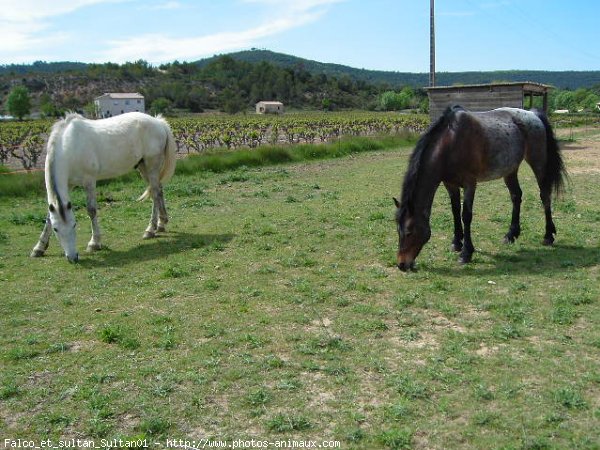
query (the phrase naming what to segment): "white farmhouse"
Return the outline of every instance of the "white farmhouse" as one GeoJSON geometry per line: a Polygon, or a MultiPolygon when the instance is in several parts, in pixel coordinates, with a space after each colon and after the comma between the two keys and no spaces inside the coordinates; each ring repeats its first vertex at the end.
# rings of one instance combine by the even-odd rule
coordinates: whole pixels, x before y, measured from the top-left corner
{"type": "Polygon", "coordinates": [[[96,113],[98,118],[106,118],[129,112],[145,112],[144,96],[138,93],[106,93],[95,98],[95,102],[96,113]]]}
{"type": "Polygon", "coordinates": [[[282,114],[284,111],[284,107],[283,103],[276,101],[261,101],[256,104],[256,114],[282,114]]]}

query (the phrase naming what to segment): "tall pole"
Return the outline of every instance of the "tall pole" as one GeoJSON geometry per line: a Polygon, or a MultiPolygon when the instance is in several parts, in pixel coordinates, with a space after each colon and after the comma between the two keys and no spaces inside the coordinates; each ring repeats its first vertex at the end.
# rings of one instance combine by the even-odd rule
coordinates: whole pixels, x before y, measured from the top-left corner
{"type": "Polygon", "coordinates": [[[430,65],[429,86],[434,88],[435,84],[435,34],[434,11],[434,0],[430,0],[430,65]]]}

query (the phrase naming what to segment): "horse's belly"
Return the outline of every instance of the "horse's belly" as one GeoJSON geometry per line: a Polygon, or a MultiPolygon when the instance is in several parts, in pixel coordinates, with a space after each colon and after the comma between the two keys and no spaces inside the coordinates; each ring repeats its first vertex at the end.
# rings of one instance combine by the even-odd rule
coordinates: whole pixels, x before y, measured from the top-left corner
{"type": "Polygon", "coordinates": [[[524,157],[524,146],[520,135],[515,127],[505,126],[502,133],[493,137],[489,137],[490,144],[486,153],[485,162],[485,168],[478,177],[478,181],[487,181],[502,178],[516,171],[524,157]]]}
{"type": "Polygon", "coordinates": [[[122,153],[112,153],[113,156],[105,155],[90,152],[81,155],[78,161],[74,161],[73,167],[77,170],[71,170],[71,176],[70,183],[76,185],[83,185],[87,183],[91,180],[101,180],[114,178],[124,175],[133,170],[142,158],[141,153],[136,152],[130,153],[126,152],[122,153]]]}
{"type": "Polygon", "coordinates": [[[142,158],[141,151],[139,154],[135,153],[131,153],[119,155],[119,157],[107,159],[100,159],[97,174],[97,179],[108,179],[121,176],[135,169],[135,168],[142,158]]]}
{"type": "Polygon", "coordinates": [[[478,182],[482,182],[495,180],[501,178],[503,178],[508,175],[514,172],[519,168],[519,164],[514,164],[516,165],[511,165],[505,166],[501,168],[499,167],[494,170],[487,171],[481,174],[477,179],[478,182]]]}

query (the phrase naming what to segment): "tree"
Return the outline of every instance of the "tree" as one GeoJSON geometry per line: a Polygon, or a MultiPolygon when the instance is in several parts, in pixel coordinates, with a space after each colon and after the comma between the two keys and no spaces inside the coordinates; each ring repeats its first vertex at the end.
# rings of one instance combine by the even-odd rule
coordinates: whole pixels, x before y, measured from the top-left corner
{"type": "Polygon", "coordinates": [[[170,113],[172,106],[172,102],[168,99],[163,97],[159,97],[153,101],[150,108],[150,112],[155,115],[160,114],[166,114],[170,113]]]}
{"type": "Polygon", "coordinates": [[[244,111],[247,107],[241,94],[239,91],[229,88],[225,88],[221,93],[220,97],[221,103],[221,109],[225,112],[229,114],[233,114],[244,111]]]}
{"type": "Polygon", "coordinates": [[[554,109],[565,109],[571,111],[576,111],[576,103],[575,94],[570,91],[560,91],[556,96],[554,102],[554,109]]]}
{"type": "Polygon", "coordinates": [[[403,100],[402,95],[393,91],[387,91],[380,95],[380,106],[382,110],[387,111],[395,111],[400,110],[404,108],[403,100]]]}
{"type": "Polygon", "coordinates": [[[12,89],[8,96],[7,101],[7,108],[10,114],[17,117],[20,121],[25,116],[29,114],[31,110],[31,103],[28,89],[23,86],[17,86],[12,89]]]}
{"type": "Polygon", "coordinates": [[[51,97],[48,93],[44,93],[40,98],[40,110],[44,117],[59,117],[61,114],[61,112],[56,106],[53,102],[51,97]]]}

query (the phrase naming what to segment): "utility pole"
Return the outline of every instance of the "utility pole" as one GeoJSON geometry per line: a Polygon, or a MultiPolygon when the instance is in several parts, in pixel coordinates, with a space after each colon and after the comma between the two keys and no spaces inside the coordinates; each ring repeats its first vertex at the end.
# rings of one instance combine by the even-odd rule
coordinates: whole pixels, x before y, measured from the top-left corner
{"type": "Polygon", "coordinates": [[[435,84],[435,34],[434,11],[434,0],[430,0],[430,65],[429,86],[434,88],[435,84]]]}

